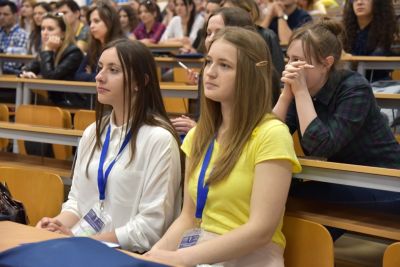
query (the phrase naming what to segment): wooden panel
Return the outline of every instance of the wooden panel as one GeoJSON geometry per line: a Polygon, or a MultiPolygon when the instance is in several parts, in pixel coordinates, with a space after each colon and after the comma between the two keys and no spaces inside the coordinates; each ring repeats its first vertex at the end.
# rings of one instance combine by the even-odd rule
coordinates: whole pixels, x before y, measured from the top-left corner
{"type": "Polygon", "coordinates": [[[286,214],[291,216],[305,219],[325,225],[359,233],[380,237],[396,240],[400,240],[400,216],[384,213],[375,212],[367,210],[351,208],[345,205],[325,203],[295,198],[289,198],[287,204],[286,214]]]}

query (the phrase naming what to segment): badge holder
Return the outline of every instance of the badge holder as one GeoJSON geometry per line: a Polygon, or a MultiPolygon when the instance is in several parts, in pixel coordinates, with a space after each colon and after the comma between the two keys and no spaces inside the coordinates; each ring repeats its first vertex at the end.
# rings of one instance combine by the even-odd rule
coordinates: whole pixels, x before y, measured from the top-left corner
{"type": "Polygon", "coordinates": [[[86,215],[82,217],[78,223],[74,225],[74,226],[71,230],[74,236],[91,236],[103,232],[111,231],[113,229],[107,229],[112,227],[112,221],[111,217],[108,213],[104,211],[103,203],[97,203],[86,215]]]}

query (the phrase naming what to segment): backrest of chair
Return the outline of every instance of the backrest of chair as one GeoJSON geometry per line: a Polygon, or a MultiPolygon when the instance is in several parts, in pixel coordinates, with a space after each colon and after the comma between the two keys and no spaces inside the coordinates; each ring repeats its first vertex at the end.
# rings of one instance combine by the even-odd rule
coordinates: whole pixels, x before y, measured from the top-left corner
{"type": "Polygon", "coordinates": [[[64,198],[64,187],[61,179],[59,175],[52,173],[36,169],[28,168],[22,166],[14,167],[6,167],[2,166],[0,169],[0,181],[5,181],[13,197],[23,203],[25,207],[29,220],[30,225],[34,226],[43,217],[53,217],[59,214],[64,198]]]}
{"type": "Polygon", "coordinates": [[[385,251],[383,259],[383,267],[399,267],[400,265],[400,242],[396,242],[388,246],[385,251]]]}
{"type": "Polygon", "coordinates": [[[284,255],[285,265],[287,267],[334,267],[334,254],[333,241],[327,229],[320,224],[299,218],[288,216],[284,216],[283,232],[287,241],[284,255]]]}
{"type": "Polygon", "coordinates": [[[95,122],[96,116],[95,111],[93,110],[80,110],[76,112],[74,118],[74,129],[83,130],[87,128],[88,126],[94,122],[95,122]]]}
{"type": "MultiPolygon", "coordinates": [[[[71,128],[71,117],[70,113],[62,110],[61,108],[52,106],[32,105],[20,105],[16,110],[15,121],[19,123],[23,123],[35,125],[48,126],[62,128],[71,128]],[[69,121],[69,127],[67,126],[69,121]]],[[[53,149],[55,158],[65,160],[70,159],[72,154],[72,150],[70,146],[57,145],[53,145],[53,149]]],[[[19,152],[26,155],[27,154],[24,143],[23,141],[18,141],[19,152]]]]}
{"type": "MultiPolygon", "coordinates": [[[[0,104],[0,121],[9,121],[9,110],[6,104],[0,104]]],[[[9,141],[8,139],[0,139],[0,149],[2,149],[2,150],[7,148],[9,141]]]]}

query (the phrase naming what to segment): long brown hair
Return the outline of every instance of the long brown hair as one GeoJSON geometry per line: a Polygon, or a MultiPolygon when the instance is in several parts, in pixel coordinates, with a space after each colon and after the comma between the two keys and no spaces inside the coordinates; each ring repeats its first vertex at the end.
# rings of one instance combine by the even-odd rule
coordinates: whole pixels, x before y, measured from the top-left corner
{"type": "Polygon", "coordinates": [[[75,44],[75,37],[73,32],[70,26],[66,23],[62,14],[58,13],[54,14],[48,13],[44,16],[42,21],[46,19],[51,19],[55,21],[60,28],[64,33],[64,39],[62,40],[62,44],[55,56],[55,66],[57,66],[60,61],[63,54],[66,48],[72,44],[75,44]]]}
{"type": "MultiPolygon", "coordinates": [[[[144,125],[157,126],[161,127],[169,131],[174,137],[178,144],[180,143],[179,138],[168,118],[163,102],[154,59],[149,49],[139,41],[133,41],[126,39],[119,39],[109,43],[104,47],[103,51],[111,48],[115,48],[124,74],[124,80],[123,84],[124,90],[124,106],[126,102],[128,106],[128,114],[124,114],[124,118],[128,123],[123,131],[125,136],[128,130],[132,131],[131,148],[131,155],[130,162],[134,159],[136,148],[136,140],[140,127],[144,125]],[[133,91],[134,84],[136,84],[138,91],[133,91]]],[[[101,136],[110,120],[110,116],[106,114],[110,107],[101,103],[96,100],[96,136],[95,145],[91,153],[89,161],[92,159],[94,151],[102,147],[101,136]]]]}
{"type": "MultiPolygon", "coordinates": [[[[264,119],[266,114],[272,112],[272,105],[271,72],[272,64],[270,55],[263,39],[257,32],[237,27],[226,27],[215,35],[214,39],[211,44],[210,49],[215,41],[219,40],[223,40],[228,42],[237,48],[237,64],[235,84],[233,109],[231,121],[229,128],[220,143],[220,152],[207,182],[209,184],[219,181],[227,177],[234,167],[240,156],[255,127],[264,119]]],[[[208,146],[213,139],[222,123],[221,104],[205,97],[202,83],[201,94],[201,109],[200,118],[194,133],[193,140],[193,144],[190,155],[188,159],[188,173],[190,177],[201,161],[208,146]]]]}
{"type": "MultiPolygon", "coordinates": [[[[124,37],[121,26],[118,13],[115,8],[105,1],[98,1],[95,6],[91,7],[87,13],[86,16],[90,26],[90,15],[96,10],[97,10],[100,18],[106,26],[107,30],[106,36],[104,42],[106,44],[111,41],[124,37]]],[[[99,57],[103,48],[103,46],[100,41],[96,39],[90,34],[89,38],[88,49],[88,61],[90,66],[96,66],[99,57]]]]}

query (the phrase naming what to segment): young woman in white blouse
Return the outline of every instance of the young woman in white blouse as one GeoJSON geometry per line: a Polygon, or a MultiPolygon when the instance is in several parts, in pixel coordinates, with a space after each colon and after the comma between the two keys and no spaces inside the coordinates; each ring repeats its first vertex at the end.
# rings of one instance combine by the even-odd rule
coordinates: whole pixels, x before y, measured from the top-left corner
{"type": "Polygon", "coordinates": [[[202,28],[204,23],[204,17],[200,14],[196,14],[195,6],[193,0],[175,0],[175,9],[178,16],[174,16],[167,26],[166,30],[161,38],[161,42],[165,43],[172,42],[181,42],[184,44],[192,44],[196,38],[198,30],[202,28]]]}
{"type": "Polygon", "coordinates": [[[181,198],[180,190],[181,178],[180,156],[178,143],[179,139],[169,121],[163,104],[154,60],[150,51],[140,42],[121,39],[107,44],[99,59],[96,81],[97,94],[96,121],[85,130],[78,148],[71,190],[60,214],[54,218],[44,218],[38,222],[37,227],[69,235],[88,236],[100,240],[118,243],[124,249],[140,252],[148,250],[158,241],[180,210],[181,198]],[[111,113],[107,115],[108,108],[111,107],[111,113]]]}

